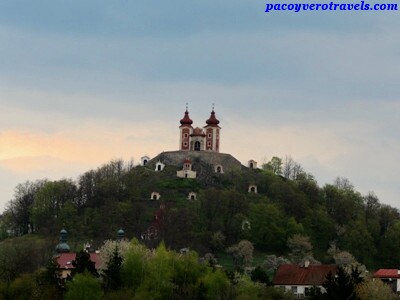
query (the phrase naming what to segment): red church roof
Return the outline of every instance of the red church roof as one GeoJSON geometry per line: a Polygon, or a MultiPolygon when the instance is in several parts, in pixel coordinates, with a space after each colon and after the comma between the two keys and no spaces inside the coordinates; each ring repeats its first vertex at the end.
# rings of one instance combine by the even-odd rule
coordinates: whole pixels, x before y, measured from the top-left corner
{"type": "Polygon", "coordinates": [[[373,277],[378,278],[400,278],[400,273],[399,275],[400,270],[394,269],[380,269],[374,273],[373,277]]]}
{"type": "Polygon", "coordinates": [[[204,138],[205,134],[204,132],[201,128],[197,127],[196,127],[193,131],[193,133],[189,136],[203,136],[204,138]]]}
{"type": "Polygon", "coordinates": [[[321,285],[324,283],[329,272],[336,273],[337,266],[329,264],[311,265],[307,267],[300,267],[299,265],[289,264],[280,265],[272,282],[273,285],[321,285]]]}
{"type": "MultiPolygon", "coordinates": [[[[61,269],[72,269],[75,267],[72,265],[72,261],[75,260],[76,254],[77,253],[63,253],[58,256],[57,257],[57,262],[61,269]]],[[[95,263],[95,264],[96,269],[98,269],[100,264],[100,260],[98,254],[96,253],[90,253],[90,260],[95,263]]]]}
{"type": "Polygon", "coordinates": [[[190,119],[188,110],[186,110],[184,116],[184,118],[180,120],[181,125],[190,125],[194,122],[190,119]]]}
{"type": "Polygon", "coordinates": [[[219,122],[219,120],[215,117],[215,113],[213,109],[210,116],[210,118],[206,121],[207,125],[212,126],[218,126],[219,122]]]}

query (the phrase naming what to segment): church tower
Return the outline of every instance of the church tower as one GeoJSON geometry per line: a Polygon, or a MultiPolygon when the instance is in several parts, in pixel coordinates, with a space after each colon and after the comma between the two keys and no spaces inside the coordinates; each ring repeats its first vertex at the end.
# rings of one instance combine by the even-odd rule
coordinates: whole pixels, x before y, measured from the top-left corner
{"type": "Polygon", "coordinates": [[[220,131],[221,127],[218,126],[219,122],[215,115],[214,108],[213,106],[211,114],[209,118],[206,122],[207,124],[204,128],[206,136],[206,141],[205,150],[219,152],[220,138],[220,131]]]}
{"type": "Polygon", "coordinates": [[[193,130],[192,123],[194,122],[190,119],[189,114],[187,106],[185,111],[183,119],[180,120],[181,126],[179,127],[180,129],[180,144],[179,149],[182,150],[186,150],[186,151],[190,150],[190,135],[192,134],[193,130]]]}

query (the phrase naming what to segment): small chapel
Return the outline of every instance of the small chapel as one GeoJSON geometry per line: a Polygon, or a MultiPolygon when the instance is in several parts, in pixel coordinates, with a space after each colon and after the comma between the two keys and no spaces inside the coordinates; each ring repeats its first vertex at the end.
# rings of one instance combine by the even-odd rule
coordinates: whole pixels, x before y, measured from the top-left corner
{"type": "Polygon", "coordinates": [[[210,116],[206,121],[206,125],[202,128],[198,127],[193,128],[193,122],[189,116],[188,108],[186,108],[183,119],[180,120],[180,128],[179,151],[208,151],[219,152],[220,142],[220,132],[221,128],[219,125],[219,121],[216,117],[215,112],[213,107],[210,116]]]}

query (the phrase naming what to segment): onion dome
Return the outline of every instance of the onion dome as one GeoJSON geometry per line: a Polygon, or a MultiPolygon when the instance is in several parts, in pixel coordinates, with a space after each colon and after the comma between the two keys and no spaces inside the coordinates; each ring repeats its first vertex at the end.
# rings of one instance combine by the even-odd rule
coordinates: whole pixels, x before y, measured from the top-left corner
{"type": "Polygon", "coordinates": [[[210,118],[206,121],[207,125],[212,126],[218,126],[219,122],[219,120],[215,117],[215,113],[213,109],[210,116],[210,118]]]}
{"type": "Polygon", "coordinates": [[[205,135],[204,131],[201,128],[197,127],[193,130],[193,133],[189,136],[200,136],[204,137],[205,135]]]}
{"type": "Polygon", "coordinates": [[[67,231],[64,229],[63,228],[60,232],[59,244],[57,245],[55,249],[56,253],[66,253],[70,252],[70,248],[68,244],[67,243],[67,231]]]}
{"type": "Polygon", "coordinates": [[[187,157],[184,161],[184,164],[190,164],[193,162],[188,158],[187,157]]]}
{"type": "Polygon", "coordinates": [[[181,125],[190,125],[194,122],[190,119],[188,110],[186,109],[184,116],[184,118],[180,120],[181,125]]]}
{"type": "Polygon", "coordinates": [[[120,240],[124,239],[125,235],[125,233],[123,229],[122,228],[118,230],[117,233],[117,238],[120,240]]]}

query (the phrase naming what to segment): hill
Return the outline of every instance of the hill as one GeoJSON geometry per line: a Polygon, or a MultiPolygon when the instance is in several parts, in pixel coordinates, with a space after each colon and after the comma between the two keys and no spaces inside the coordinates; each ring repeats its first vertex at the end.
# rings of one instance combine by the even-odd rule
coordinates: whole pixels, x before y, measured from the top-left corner
{"type": "Polygon", "coordinates": [[[164,152],[153,159],[145,166],[134,166],[119,160],[109,162],[95,170],[88,170],[76,180],[66,179],[55,181],[42,180],[23,183],[17,186],[14,198],[9,204],[0,221],[0,238],[9,241],[16,237],[31,235],[50,238],[52,242],[44,243],[50,248],[55,246],[59,230],[64,227],[69,231],[69,244],[73,250],[79,249],[84,242],[93,241],[94,247],[98,247],[105,239],[114,238],[116,230],[123,228],[128,238],[136,237],[152,248],[162,240],[172,249],[187,247],[196,250],[201,254],[211,252],[217,255],[224,255],[226,248],[243,240],[250,240],[258,253],[290,256],[292,250],[288,245],[287,240],[296,235],[306,236],[312,246],[312,257],[322,262],[333,262],[336,256],[331,250],[351,252],[357,260],[370,268],[383,267],[396,267],[400,262],[400,255],[397,250],[400,246],[400,217],[397,209],[381,204],[374,194],[360,195],[346,179],[338,178],[334,183],[320,187],[312,176],[300,168],[297,173],[275,174],[266,164],[265,169],[250,169],[243,166],[229,154],[198,155],[194,153],[164,152]],[[182,168],[182,159],[189,157],[193,160],[193,167],[201,175],[194,179],[177,177],[176,172],[182,168]],[[160,160],[166,164],[163,171],[155,172],[155,163],[160,160]],[[146,239],[149,228],[157,230],[156,239],[146,239]],[[214,171],[215,164],[222,164],[223,174],[214,171]],[[152,192],[160,193],[160,200],[151,200],[152,192]],[[257,193],[249,192],[249,185],[257,186],[257,193]],[[189,193],[195,193],[197,200],[189,200],[189,193]]]}

